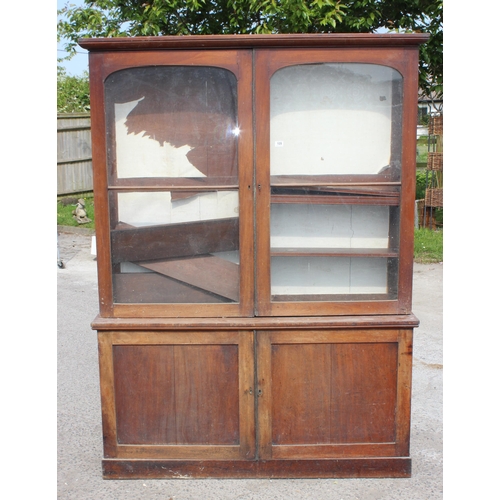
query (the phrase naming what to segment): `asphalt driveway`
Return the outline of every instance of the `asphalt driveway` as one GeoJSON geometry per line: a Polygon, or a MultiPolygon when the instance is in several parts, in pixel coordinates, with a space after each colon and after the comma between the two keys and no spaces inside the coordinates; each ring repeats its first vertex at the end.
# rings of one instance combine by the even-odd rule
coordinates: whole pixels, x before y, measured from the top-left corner
{"type": "Polygon", "coordinates": [[[58,248],[63,267],[58,268],[58,493],[59,499],[96,500],[160,499],[165,500],[209,500],[304,499],[319,500],[327,499],[348,500],[426,500],[443,499],[443,323],[442,290],[443,268],[441,264],[415,265],[413,311],[420,320],[420,327],[415,330],[412,405],[412,431],[411,435],[412,477],[407,479],[333,479],[251,480],[247,479],[163,480],[103,480],[101,474],[102,442],[96,333],[89,326],[98,312],[97,273],[95,257],[91,252],[92,236],[88,233],[79,231],[74,233],[62,232],[58,234],[58,248]]]}

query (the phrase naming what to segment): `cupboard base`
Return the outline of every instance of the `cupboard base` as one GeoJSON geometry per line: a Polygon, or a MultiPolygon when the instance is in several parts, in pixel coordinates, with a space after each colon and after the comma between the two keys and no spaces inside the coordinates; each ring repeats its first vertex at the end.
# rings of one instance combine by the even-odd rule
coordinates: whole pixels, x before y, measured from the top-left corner
{"type": "Polygon", "coordinates": [[[406,478],[411,477],[411,459],[407,457],[393,457],[389,458],[362,458],[311,460],[223,461],[138,460],[104,459],[102,465],[104,479],[198,479],[221,478],[253,478],[258,479],[313,478],[406,478]]]}

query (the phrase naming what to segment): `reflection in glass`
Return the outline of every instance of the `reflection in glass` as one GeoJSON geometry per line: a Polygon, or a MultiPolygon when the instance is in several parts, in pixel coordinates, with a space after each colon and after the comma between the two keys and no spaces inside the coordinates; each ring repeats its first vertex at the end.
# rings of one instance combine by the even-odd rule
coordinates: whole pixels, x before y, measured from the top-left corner
{"type": "Polygon", "coordinates": [[[158,67],[132,68],[119,71],[109,76],[105,83],[105,96],[107,108],[108,130],[114,134],[116,149],[109,163],[118,178],[143,177],[235,177],[237,173],[237,139],[238,135],[236,87],[237,83],[234,74],[221,68],[203,67],[158,67]]]}
{"type": "Polygon", "coordinates": [[[171,196],[176,193],[162,192],[129,192],[111,193],[110,197],[115,199],[109,204],[116,206],[117,222],[111,232],[111,249],[113,268],[113,289],[115,302],[130,303],[214,303],[239,301],[239,238],[238,193],[234,191],[222,191],[191,193],[189,197],[178,199],[171,196]]]}

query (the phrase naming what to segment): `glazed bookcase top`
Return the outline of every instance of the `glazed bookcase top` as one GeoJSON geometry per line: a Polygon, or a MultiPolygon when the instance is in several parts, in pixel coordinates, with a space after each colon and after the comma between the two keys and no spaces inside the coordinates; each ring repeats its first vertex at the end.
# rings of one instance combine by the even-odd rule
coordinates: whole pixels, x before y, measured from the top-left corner
{"type": "Polygon", "coordinates": [[[429,38],[426,34],[291,34],[283,35],[217,35],[81,39],[80,45],[90,51],[94,183],[101,317],[163,317],[290,317],[411,314],[416,108],[418,88],[418,46],[429,38]]]}

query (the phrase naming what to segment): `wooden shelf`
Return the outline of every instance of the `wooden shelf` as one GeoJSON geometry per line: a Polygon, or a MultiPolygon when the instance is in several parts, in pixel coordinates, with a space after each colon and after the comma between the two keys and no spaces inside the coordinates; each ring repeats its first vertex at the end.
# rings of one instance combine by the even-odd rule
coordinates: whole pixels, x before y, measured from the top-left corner
{"type": "Polygon", "coordinates": [[[182,304],[186,303],[193,304],[218,304],[231,302],[231,300],[202,289],[177,280],[164,275],[153,272],[148,272],[144,273],[117,273],[113,275],[113,281],[114,299],[117,304],[182,304]]]}
{"type": "Polygon", "coordinates": [[[238,177],[192,177],[188,178],[160,177],[135,177],[133,178],[122,178],[114,179],[112,184],[109,185],[108,189],[113,190],[164,190],[168,189],[193,191],[199,189],[200,191],[209,190],[238,190],[238,177]]]}
{"type": "Polygon", "coordinates": [[[364,294],[356,293],[351,294],[302,294],[292,295],[276,294],[271,296],[271,300],[274,302],[332,302],[339,303],[343,302],[364,301],[376,302],[379,301],[395,300],[396,298],[395,294],[387,293],[381,293],[377,294],[371,293],[364,294]]]}
{"type": "Polygon", "coordinates": [[[137,262],[140,266],[181,282],[190,285],[207,292],[215,294],[235,302],[239,301],[239,266],[233,263],[211,255],[187,259],[176,259],[160,261],[146,262],[137,262]],[[224,276],[223,281],[218,277],[224,276]]]}
{"type": "Polygon", "coordinates": [[[394,169],[386,169],[383,173],[373,174],[344,174],[340,175],[336,174],[326,175],[271,175],[270,179],[273,186],[316,186],[320,185],[331,186],[399,186],[401,183],[398,178],[400,173],[394,169]]]}
{"type": "Polygon", "coordinates": [[[276,204],[306,204],[337,205],[347,205],[351,204],[358,205],[374,205],[395,206],[399,206],[399,198],[393,197],[372,196],[338,195],[271,195],[271,203],[276,204]]]}
{"type": "Polygon", "coordinates": [[[113,263],[128,261],[135,262],[154,260],[192,257],[217,252],[237,250],[239,245],[239,218],[228,218],[162,225],[141,227],[119,226],[125,229],[111,230],[112,259],[113,263]]]}
{"type": "Polygon", "coordinates": [[[300,186],[291,185],[287,186],[271,186],[271,203],[280,204],[325,204],[323,205],[338,204],[374,205],[397,206],[400,204],[400,199],[399,186],[388,186],[384,185],[378,186],[371,185],[367,186],[342,186],[326,185],[314,186],[308,185],[300,186]]]}
{"type": "Polygon", "coordinates": [[[373,248],[271,248],[271,257],[280,257],[284,256],[291,257],[302,257],[306,256],[317,257],[323,256],[336,257],[359,257],[382,258],[398,258],[398,251],[395,249],[373,248]]]}

